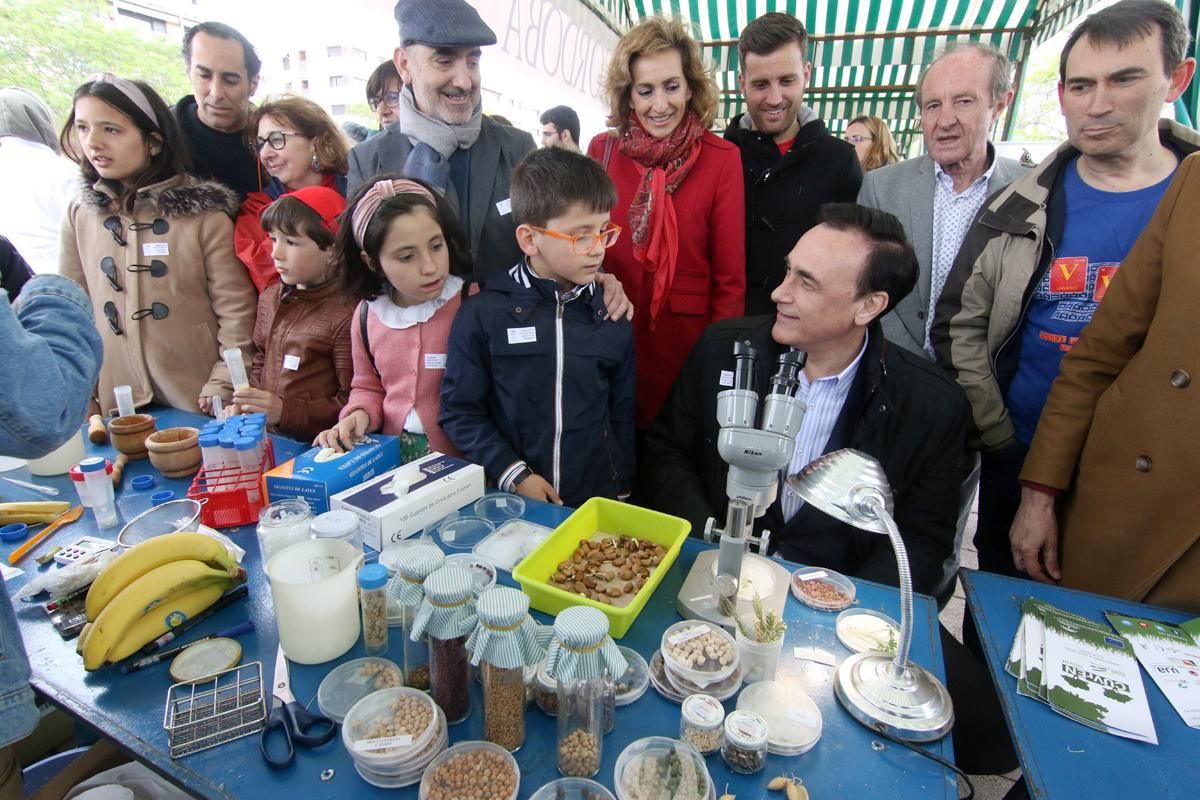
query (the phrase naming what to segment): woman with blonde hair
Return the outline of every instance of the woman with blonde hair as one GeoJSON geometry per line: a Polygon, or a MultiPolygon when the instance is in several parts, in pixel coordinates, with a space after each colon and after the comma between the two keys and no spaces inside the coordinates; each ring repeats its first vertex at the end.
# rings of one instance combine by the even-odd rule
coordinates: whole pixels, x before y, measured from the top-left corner
{"type": "Polygon", "coordinates": [[[864,173],[898,162],[902,159],[895,141],[885,121],[878,117],[867,115],[860,115],[851,120],[847,127],[843,138],[854,146],[864,173]]]}
{"type": "Polygon", "coordinates": [[[305,97],[285,95],[269,100],[254,111],[246,130],[253,135],[252,145],[271,178],[262,191],[250,193],[242,204],[236,224],[235,241],[238,255],[249,271],[255,286],[259,292],[279,280],[272,257],[272,243],[260,222],[261,215],[273,202],[284,195],[308,186],[326,186],[345,197],[348,149],[337,123],[318,105],[305,97]]]}
{"type": "Polygon", "coordinates": [[[736,146],[707,131],[717,113],[718,88],[702,62],[699,45],[679,20],[652,16],[620,38],[603,82],[614,130],[596,136],[589,145],[588,154],[602,163],[617,187],[618,199],[611,218],[626,231],[606,254],[604,268],[619,279],[637,311],[634,318],[638,384],[636,422],[639,431],[649,428],[693,346],[710,322],[742,315],[745,289],[745,237],[744,192],[740,154],[736,146]]]}

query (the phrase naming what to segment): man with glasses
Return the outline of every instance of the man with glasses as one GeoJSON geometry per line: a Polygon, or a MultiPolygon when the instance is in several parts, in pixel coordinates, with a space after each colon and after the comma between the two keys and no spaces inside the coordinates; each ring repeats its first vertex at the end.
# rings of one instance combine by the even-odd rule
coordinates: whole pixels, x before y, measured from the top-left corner
{"type": "Polygon", "coordinates": [[[560,105],[543,112],[539,120],[542,125],[542,147],[556,147],[574,152],[581,152],[579,147],[580,135],[580,122],[577,114],[571,107],[560,105]]]}
{"type": "Polygon", "coordinates": [[[509,267],[520,258],[511,211],[509,183],[513,167],[536,146],[528,133],[499,124],[482,114],[480,63],[482,47],[497,43],[496,35],[465,0],[398,0],[393,11],[402,38],[392,60],[404,84],[396,111],[397,121],[351,151],[349,158],[348,187],[351,194],[360,184],[380,174],[399,173],[422,179],[440,189],[457,209],[467,235],[476,278],[509,267]]]}
{"type": "Polygon", "coordinates": [[[787,13],[772,12],[760,16],[744,28],[739,38],[739,83],[749,111],[730,120],[724,137],[739,147],[744,169],[746,224],[746,269],[745,314],[761,314],[774,312],[771,294],[785,276],[785,258],[797,240],[816,223],[820,207],[827,202],[854,202],[862,180],[862,170],[853,148],[830,134],[824,122],[802,100],[812,71],[807,54],[808,34],[800,21],[787,13]]]}
{"type": "Polygon", "coordinates": [[[390,60],[382,63],[373,71],[366,84],[366,94],[370,110],[378,115],[379,130],[382,131],[397,121],[400,101],[400,92],[404,85],[394,63],[390,60]]]}
{"type": "Polygon", "coordinates": [[[268,178],[246,139],[246,131],[251,109],[250,98],[257,90],[261,61],[253,45],[239,32],[226,24],[209,21],[189,28],[184,37],[182,51],[193,93],[180,99],[173,110],[187,142],[192,164],[191,175],[223,183],[238,194],[239,200],[260,189],[268,178]]]}

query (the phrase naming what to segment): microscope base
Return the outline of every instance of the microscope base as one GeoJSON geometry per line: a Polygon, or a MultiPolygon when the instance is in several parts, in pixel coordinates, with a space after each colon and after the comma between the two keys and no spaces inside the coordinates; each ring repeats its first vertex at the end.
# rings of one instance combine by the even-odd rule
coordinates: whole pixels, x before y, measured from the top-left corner
{"type": "MultiPolygon", "coordinates": [[[[684,619],[698,619],[719,625],[733,634],[736,627],[734,619],[722,613],[712,583],[717,567],[718,549],[714,548],[698,554],[676,598],[676,609],[684,619]]],[[[773,611],[781,616],[789,593],[790,572],[774,560],[747,552],[743,557],[741,587],[735,612],[743,618],[753,614],[752,602],[757,591],[761,598],[764,612],[773,611]]]]}

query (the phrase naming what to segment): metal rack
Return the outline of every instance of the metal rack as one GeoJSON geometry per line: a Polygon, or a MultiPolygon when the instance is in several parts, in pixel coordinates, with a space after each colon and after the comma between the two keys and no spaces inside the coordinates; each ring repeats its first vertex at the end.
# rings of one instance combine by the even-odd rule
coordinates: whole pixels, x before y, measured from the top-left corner
{"type": "Polygon", "coordinates": [[[176,759],[255,733],[263,728],[267,713],[261,663],[256,661],[228,669],[196,683],[177,683],[168,689],[163,725],[167,732],[170,757],[176,759]]]}

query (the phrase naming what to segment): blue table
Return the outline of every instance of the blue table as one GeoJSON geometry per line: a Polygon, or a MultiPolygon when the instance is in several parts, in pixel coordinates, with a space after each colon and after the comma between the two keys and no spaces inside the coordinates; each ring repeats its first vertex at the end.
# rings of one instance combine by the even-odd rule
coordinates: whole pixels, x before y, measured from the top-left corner
{"type": "MultiPolygon", "coordinates": [[[[34,686],[62,708],[92,726],[136,758],[195,795],[208,798],[261,797],[325,798],[360,797],[417,797],[417,788],[381,791],[361,781],[339,738],[315,750],[298,750],[295,764],[281,772],[268,769],[260,756],[257,734],[173,761],[167,754],[167,736],[162,727],[164,699],[171,681],[164,663],[124,677],[109,670],[86,674],[71,642],[64,642],[53,629],[40,605],[18,605],[18,618],[32,665],[34,686]],[[323,783],[318,776],[327,768],[335,769],[334,779],[323,783]]],[[[792,758],[769,756],[766,769],[756,776],[742,776],[728,770],[718,754],[706,759],[719,794],[725,787],[742,799],[766,797],[765,783],[776,774],[796,773],[817,797],[957,798],[956,776],[934,763],[889,742],[877,750],[878,739],[839,707],[833,693],[834,668],[793,658],[794,647],[823,649],[839,662],[850,653],[838,643],[833,631],[834,614],[812,610],[789,597],[785,612],[789,628],[777,679],[793,682],[814,697],[825,719],[822,739],[810,753],[792,758]]],[[[251,525],[228,533],[248,552],[244,563],[249,575],[249,599],[215,615],[183,637],[184,642],[252,618],[257,632],[240,638],[244,662],[260,661],[269,682],[277,643],[271,598],[251,525]]],[[[643,699],[617,710],[615,731],[605,738],[599,781],[611,787],[616,757],[627,744],[646,735],[678,735],[679,708],[649,688],[643,699]]],[[[674,599],[694,558],[706,545],[692,538],[622,643],[649,657],[658,646],[662,631],[675,620],[674,599]]],[[[556,777],[554,721],[531,705],[526,713],[528,739],[516,756],[522,772],[521,798],[556,777]]],[[[916,597],[912,658],[944,678],[937,628],[937,609],[931,598],[916,597]]],[[[338,661],[315,666],[291,665],[292,689],[301,703],[313,703],[320,680],[338,664],[363,655],[361,641],[338,661]]],[[[858,581],[857,604],[899,617],[899,595],[893,588],[858,581]]],[[[157,474],[147,461],[130,462],[118,505],[126,519],[149,502],[128,488],[130,478],[140,474],[157,474]]],[[[482,699],[476,686],[472,715],[450,729],[451,742],[482,738],[482,699]]],[[[530,502],[525,517],[552,528],[568,516],[570,509],[530,502]]],[[[98,535],[89,511],[82,520],[51,537],[59,545],[86,534],[98,535]]],[[[159,428],[197,423],[198,416],[175,411],[157,412],[159,428]]],[[[280,462],[304,446],[284,439],[275,439],[280,462]]],[[[0,499],[33,499],[31,493],[0,484],[0,499]]],[[[929,746],[941,757],[953,759],[949,738],[929,746]]],[[[181,497],[187,482],[160,480],[157,489],[172,488],[181,497]]],[[[389,656],[400,664],[402,647],[393,635],[389,656]]],[[[36,480],[56,485],[73,495],[66,478],[36,480]]],[[[46,548],[40,547],[20,564],[28,570],[37,568],[32,556],[46,548]]],[[[111,449],[89,447],[90,451],[112,457],[111,449]]],[[[22,575],[10,583],[10,591],[28,578],[22,575]]],[[[24,469],[6,474],[29,479],[24,469]]],[[[4,544],[0,552],[6,556],[14,547],[4,544]]],[[[98,534],[115,539],[116,530],[98,534]]]]}
{"type": "Polygon", "coordinates": [[[1196,797],[1200,783],[1200,730],[1189,728],[1143,669],[1142,674],[1159,742],[1157,747],[1097,731],[1060,715],[1044,703],[1016,694],[1016,680],[1004,672],[1004,664],[1015,636],[1024,599],[1032,597],[1103,623],[1105,610],[1177,623],[1191,616],[1176,611],[989,573],[963,570],[962,576],[967,602],[975,620],[1023,768],[1030,793],[1034,798],[1117,798],[1142,797],[1159,799],[1196,797]]]}

